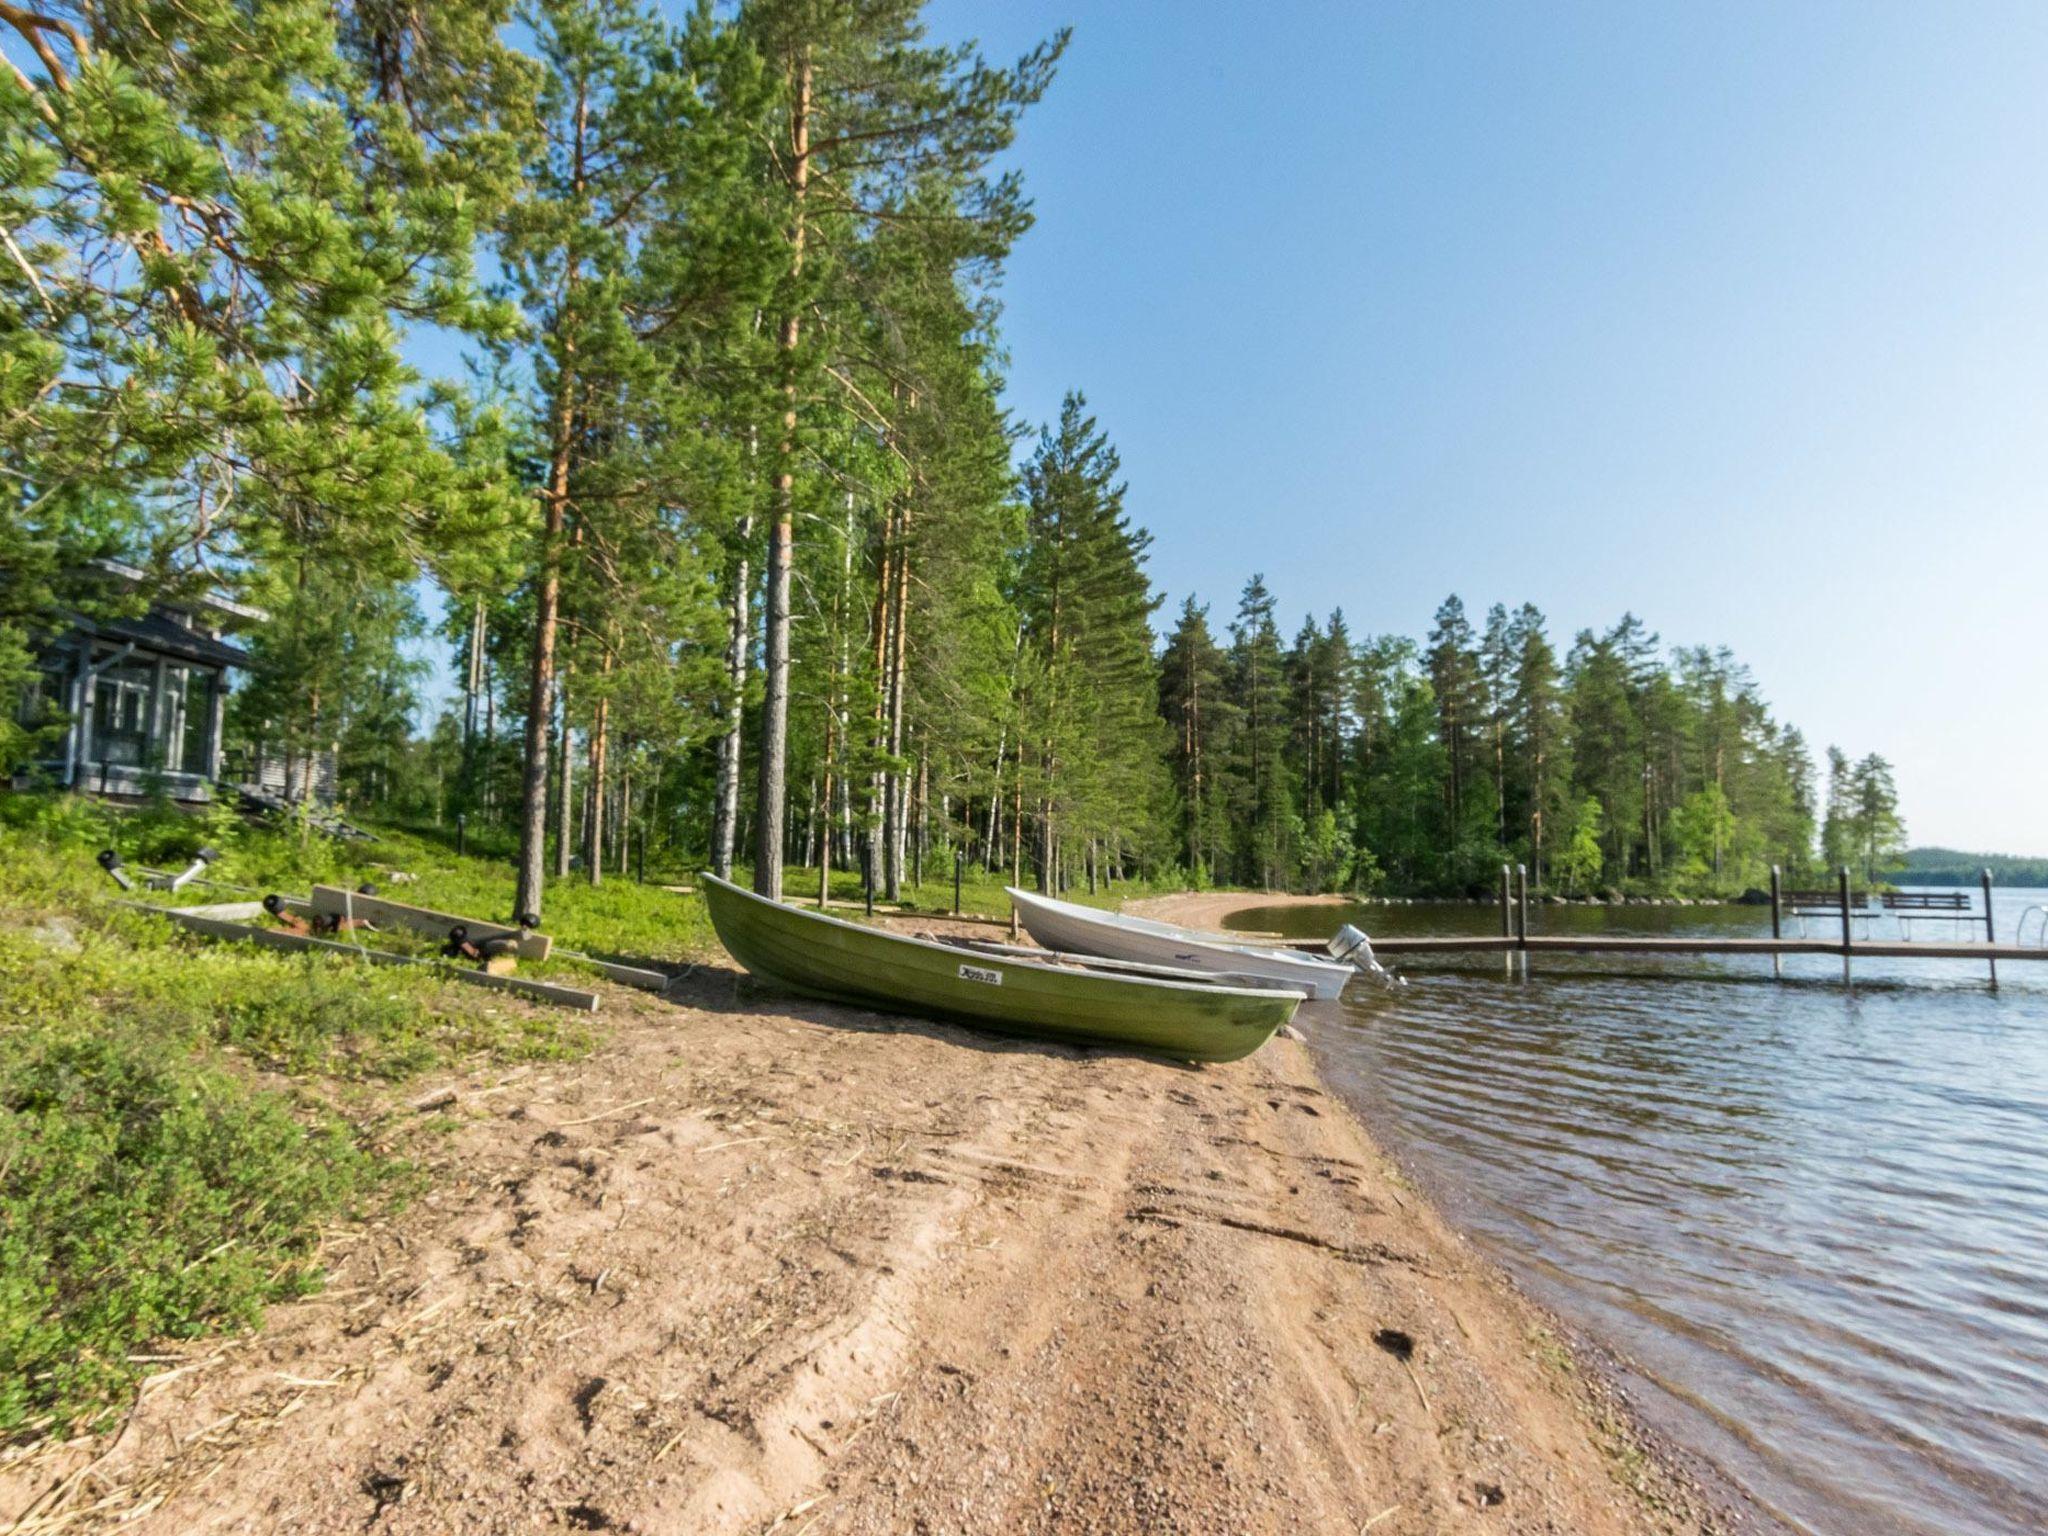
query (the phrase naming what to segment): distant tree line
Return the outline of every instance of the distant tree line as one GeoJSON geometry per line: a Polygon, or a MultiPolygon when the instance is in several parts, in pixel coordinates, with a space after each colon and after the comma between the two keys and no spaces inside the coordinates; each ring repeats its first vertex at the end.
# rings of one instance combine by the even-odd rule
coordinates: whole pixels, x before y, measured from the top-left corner
{"type": "Polygon", "coordinates": [[[1252,578],[1222,639],[1198,603],[1188,600],[1163,651],[1160,700],[1169,724],[1179,851],[1185,868],[1221,882],[1474,893],[1494,884],[1502,861],[1524,863],[1539,886],[1576,894],[1623,887],[1725,893],[1764,883],[1773,863],[1801,880],[1837,863],[1878,871],[1895,861],[1903,834],[1890,767],[1875,754],[1852,766],[1832,749],[1825,814],[1803,735],[1773,718],[1752,676],[1723,648],[1666,649],[1632,614],[1605,632],[1580,631],[1561,657],[1535,607],[1493,605],[1475,627],[1460,598],[1446,599],[1423,643],[1392,635],[1353,639],[1341,611],[1283,641],[1263,579],[1252,578]]]}
{"type": "MultiPolygon", "coordinates": [[[[921,0],[751,0],[670,18],[645,1],[361,0],[24,0],[1,14],[0,161],[0,689],[27,682],[38,635],[104,597],[75,576],[98,554],[143,564],[162,592],[224,587],[268,610],[230,726],[287,753],[336,752],[349,799],[387,814],[466,823],[517,852],[520,909],[539,911],[550,878],[604,879],[639,853],[748,869],[763,892],[868,862],[885,895],[956,855],[1047,888],[1166,873],[1271,886],[1469,890],[1518,858],[1548,887],[1740,888],[1772,862],[1885,864],[1901,838],[1888,768],[1832,758],[1825,821],[1806,747],[1725,652],[1665,652],[1634,618],[1557,651],[1535,610],[1494,608],[1475,626],[1454,598],[1424,641],[1351,637],[1340,614],[1283,637],[1275,598],[1255,577],[1220,634],[1191,600],[1158,648],[1145,532],[1130,521],[1115,447],[1077,390],[1035,435],[1004,410],[998,281],[1031,208],[1004,152],[1053,77],[1064,33],[1005,65],[925,33],[921,0]],[[453,705],[416,729],[430,682],[421,643],[434,636],[454,655],[453,705]],[[414,367],[429,334],[464,357],[437,379],[414,367]]],[[[43,722],[6,713],[0,767],[31,762],[43,722]]]]}
{"type": "Polygon", "coordinates": [[[2048,887],[2048,859],[1967,852],[1946,847],[1930,846],[1909,848],[1898,862],[1896,878],[1907,883],[1930,885],[1976,886],[1984,870],[1989,869],[1997,885],[2035,888],[2048,887]]]}

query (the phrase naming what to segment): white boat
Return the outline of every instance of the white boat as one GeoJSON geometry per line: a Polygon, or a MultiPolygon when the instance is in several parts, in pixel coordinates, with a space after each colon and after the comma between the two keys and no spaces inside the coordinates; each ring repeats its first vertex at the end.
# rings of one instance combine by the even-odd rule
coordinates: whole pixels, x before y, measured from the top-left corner
{"type": "Polygon", "coordinates": [[[1318,1000],[1335,1000],[1355,973],[1353,967],[1291,951],[1233,943],[1228,935],[1202,932],[1159,921],[1082,906],[1010,887],[1006,889],[1023,928],[1044,948],[1201,972],[1218,976],[1249,976],[1283,982],[1318,1000]]]}

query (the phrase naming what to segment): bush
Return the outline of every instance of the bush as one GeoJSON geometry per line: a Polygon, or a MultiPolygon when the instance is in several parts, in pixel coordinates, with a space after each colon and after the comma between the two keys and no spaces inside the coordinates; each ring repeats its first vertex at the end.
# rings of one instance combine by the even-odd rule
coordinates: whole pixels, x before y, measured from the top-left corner
{"type": "Polygon", "coordinates": [[[285,1097],[134,1034],[64,1027],[9,1041],[0,1069],[0,1434],[89,1420],[139,1373],[131,1354],[153,1342],[254,1322],[264,1304],[317,1286],[314,1243],[321,1223],[355,1208],[390,1172],[333,1115],[296,1112],[285,1097]]]}
{"type": "MultiPolygon", "coordinates": [[[[402,838],[363,846],[262,828],[225,812],[196,816],[164,806],[126,813],[70,796],[0,794],[0,1438],[91,1425],[116,1405],[158,1343],[253,1324],[265,1304],[318,1286],[317,1235],[329,1223],[384,1207],[404,1186],[403,1166],[343,1115],[352,1104],[379,1105],[349,1084],[401,1080],[437,1062],[553,1057],[583,1050],[590,1035],[577,1017],[488,995],[421,971],[199,941],[122,904],[93,856],[113,846],[131,863],[180,868],[203,843],[220,850],[219,878],[258,891],[374,879],[393,864],[419,873],[407,899],[486,913],[510,904],[510,871],[402,838]]],[[[702,930],[702,904],[623,883],[597,892],[567,888],[561,905],[589,947],[702,930]]],[[[238,893],[193,887],[161,901],[233,900],[238,893]]]]}

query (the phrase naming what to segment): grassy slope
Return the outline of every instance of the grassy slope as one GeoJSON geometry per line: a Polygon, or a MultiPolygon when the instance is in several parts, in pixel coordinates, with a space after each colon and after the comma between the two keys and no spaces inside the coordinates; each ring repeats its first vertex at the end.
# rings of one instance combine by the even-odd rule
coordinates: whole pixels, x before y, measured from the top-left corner
{"type": "MultiPolygon", "coordinates": [[[[117,1402],[162,1342],[253,1323],[265,1303],[318,1285],[318,1239],[323,1226],[386,1206],[410,1186],[393,1127],[382,1120],[393,1085],[437,1065],[556,1056],[586,1048],[590,1028],[577,1016],[509,1001],[419,972],[202,943],[109,899],[119,894],[92,861],[99,847],[116,846],[130,862],[178,866],[202,838],[221,848],[220,878],[261,891],[378,877],[392,864],[421,866],[417,900],[498,907],[495,870],[404,837],[364,849],[170,816],[112,817],[95,806],[0,796],[0,1435],[17,1437],[87,1425],[117,1402]]],[[[703,941],[704,925],[671,895],[626,891],[565,894],[561,907],[586,943],[616,937],[676,955],[703,941]]],[[[238,892],[192,889],[175,900],[236,900],[238,892]]]]}
{"type": "MultiPolygon", "coordinates": [[[[318,1286],[318,1236],[324,1226],[386,1206],[409,1187],[387,1089],[433,1067],[556,1056],[585,1049],[592,1035],[576,1016],[523,1004],[404,968],[363,969],[320,956],[294,956],[198,941],[123,905],[93,856],[111,846],[130,864],[180,869],[202,843],[220,850],[215,886],[139,898],[188,905],[369,880],[399,900],[489,919],[509,918],[514,884],[508,859],[456,855],[451,840],[430,831],[386,830],[373,845],[258,829],[229,816],[113,812],[84,800],[0,794],[0,1438],[88,1425],[117,1403],[161,1343],[253,1323],[265,1303],[318,1286]]],[[[576,876],[548,890],[545,929],[567,948],[660,961],[688,960],[717,949],[700,900],[614,876],[597,888],[576,876]]],[[[1001,879],[970,871],[961,901],[968,913],[1007,914],[1001,879]]],[[[906,892],[905,906],[936,913],[952,906],[950,871],[906,892]]],[[[835,874],[833,900],[860,901],[858,873],[835,874]]],[[[816,873],[788,870],[791,897],[815,897],[816,873]]],[[[1074,898],[1106,903],[1138,892],[1124,886],[1074,898]]],[[[548,973],[575,982],[574,962],[550,963],[548,973]]]]}

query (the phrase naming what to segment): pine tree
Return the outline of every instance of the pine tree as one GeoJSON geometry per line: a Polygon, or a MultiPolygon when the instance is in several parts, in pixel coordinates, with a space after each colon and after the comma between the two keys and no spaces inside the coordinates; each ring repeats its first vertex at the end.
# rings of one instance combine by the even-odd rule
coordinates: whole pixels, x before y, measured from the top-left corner
{"type": "Polygon", "coordinates": [[[1498,602],[1489,607],[1478,651],[1478,678],[1484,718],[1485,746],[1491,784],[1493,833],[1497,850],[1504,854],[1509,847],[1508,810],[1508,724],[1512,701],[1516,654],[1515,638],[1506,606],[1498,602]]]}
{"type": "MultiPolygon", "coordinates": [[[[425,388],[400,359],[405,326],[424,322],[475,335],[502,333],[510,316],[481,295],[472,270],[474,236],[510,192],[513,132],[528,75],[497,36],[501,7],[414,4],[397,30],[385,6],[336,9],[304,0],[254,7],[215,0],[163,8],[42,0],[0,14],[18,49],[0,79],[0,225],[9,232],[0,266],[0,454],[16,489],[0,503],[0,685],[11,697],[24,674],[27,630],[57,607],[92,603],[86,561],[116,552],[149,568],[152,593],[171,596],[232,582],[267,603],[309,559],[385,583],[458,571],[517,515],[501,461],[467,459],[451,436],[468,418],[451,391],[425,388]]],[[[23,745],[11,726],[0,730],[0,757],[17,758],[23,745]]]]}
{"type": "MultiPolygon", "coordinates": [[[[701,571],[713,555],[698,544],[719,487],[735,483],[731,436],[701,430],[708,414],[695,377],[704,350],[768,291],[765,267],[748,274],[717,245],[708,254],[691,237],[703,204],[730,213],[729,188],[752,137],[743,74],[704,21],[679,34],[634,0],[545,0],[534,13],[535,47],[546,71],[524,196],[506,219],[501,253],[530,320],[534,398],[530,414],[541,524],[533,562],[534,609],[526,701],[517,911],[541,911],[551,740],[567,754],[573,720],[559,680],[567,661],[588,693],[585,864],[591,879],[601,878],[615,773],[613,700],[628,656],[658,668],[678,632],[702,639],[701,571]]],[[[558,791],[557,871],[566,869],[573,812],[566,759],[558,791]]]]}
{"type": "Polygon", "coordinates": [[[1231,633],[1230,663],[1233,695],[1242,721],[1236,767],[1241,790],[1241,810],[1237,818],[1239,875],[1271,890],[1291,865],[1293,849],[1292,781],[1285,749],[1288,730],[1282,644],[1275,618],[1276,602],[1260,575],[1254,574],[1243,589],[1231,633]]]}
{"type": "Polygon", "coordinates": [[[1860,864],[1860,834],[1858,826],[1853,766],[1847,756],[1837,747],[1830,745],[1826,753],[1827,769],[1826,811],[1821,834],[1821,857],[1825,869],[1830,872],[1860,864]]]}
{"type": "Polygon", "coordinates": [[[1898,796],[1890,763],[1875,752],[1857,761],[1849,780],[1857,859],[1866,880],[1875,881],[1881,872],[1895,865],[1905,851],[1905,825],[1898,812],[1898,796]]]}
{"type": "Polygon", "coordinates": [[[1208,626],[1208,609],[1191,597],[1186,600],[1160,661],[1160,705],[1170,733],[1170,754],[1179,805],[1180,855],[1190,876],[1200,884],[1225,857],[1227,818],[1217,780],[1227,765],[1226,743],[1238,710],[1227,690],[1227,663],[1208,626]]]}
{"type": "Polygon", "coordinates": [[[1477,883],[1493,860],[1492,840],[1496,820],[1481,795],[1481,749],[1485,741],[1488,713],[1486,682],[1482,673],[1478,646],[1461,599],[1453,594],[1438,608],[1428,642],[1426,661],[1437,709],[1447,768],[1443,799],[1444,821],[1442,844],[1453,871],[1453,883],[1460,888],[1477,883]]]}
{"type": "Polygon", "coordinates": [[[1522,604],[1512,622],[1513,678],[1509,710],[1521,794],[1515,825],[1525,833],[1532,879],[1539,885],[1544,883],[1548,851],[1547,828],[1568,819],[1570,770],[1556,656],[1546,633],[1544,616],[1533,605],[1522,604]]]}
{"type": "Polygon", "coordinates": [[[776,143],[777,204],[783,212],[784,277],[773,304],[784,410],[771,455],[762,714],[757,788],[755,888],[779,897],[785,834],[792,565],[799,468],[822,395],[835,409],[878,414],[840,365],[834,336],[806,336],[805,318],[852,311],[852,252],[868,230],[893,224],[913,226],[950,271],[967,262],[997,263],[1029,219],[1016,175],[989,176],[988,163],[1011,144],[1018,115],[1045,90],[1066,34],[1027,55],[1011,70],[992,69],[967,51],[927,43],[919,16],[922,0],[864,0],[848,6],[816,0],[760,0],[742,11],[741,23],[782,86],[776,143]],[[919,169],[935,162],[947,172],[943,198],[935,201],[919,169]]]}

